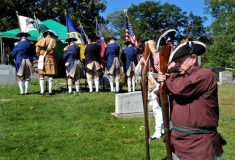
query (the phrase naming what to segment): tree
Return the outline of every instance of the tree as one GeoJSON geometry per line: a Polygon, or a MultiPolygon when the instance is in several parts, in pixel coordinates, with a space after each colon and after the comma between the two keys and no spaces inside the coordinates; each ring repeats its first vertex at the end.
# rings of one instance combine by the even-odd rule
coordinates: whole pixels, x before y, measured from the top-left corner
{"type": "Polygon", "coordinates": [[[215,65],[220,66],[234,68],[235,66],[235,21],[234,23],[235,15],[235,1],[231,0],[205,0],[206,9],[206,13],[210,14],[215,20],[213,22],[209,27],[212,39],[213,39],[213,43],[210,45],[206,56],[207,56],[208,61],[207,66],[211,66],[215,65]]]}
{"type": "MultiPolygon", "coordinates": [[[[187,17],[187,12],[181,11],[183,10],[175,5],[173,5],[166,3],[160,6],[160,2],[147,1],[138,5],[133,5],[128,9],[128,13],[129,19],[131,23],[136,37],[137,37],[138,42],[147,38],[150,39],[155,39],[160,36],[160,31],[167,29],[175,29],[178,31],[176,36],[178,37],[178,41],[183,37],[184,37],[190,33],[195,40],[200,38],[206,34],[206,27],[203,26],[203,22],[207,19],[197,16],[194,16],[192,12],[187,17]]],[[[120,39],[121,40],[125,41],[125,16],[123,11],[116,11],[107,16],[107,21],[109,22],[108,27],[115,35],[119,35],[120,39]]]]}
{"type": "Polygon", "coordinates": [[[20,0],[8,1],[0,0],[0,7],[1,11],[5,11],[0,15],[2,22],[0,27],[0,31],[4,31],[12,29],[19,27],[16,16],[16,10],[19,14],[24,16],[33,18],[33,13],[35,13],[36,17],[41,20],[53,19],[65,25],[65,21],[64,10],[66,10],[69,15],[73,20],[77,24],[81,23],[83,25],[84,29],[88,33],[95,33],[95,18],[98,18],[100,22],[105,23],[104,18],[99,15],[101,12],[105,11],[106,7],[106,0],[32,0],[28,1],[20,0]]]}

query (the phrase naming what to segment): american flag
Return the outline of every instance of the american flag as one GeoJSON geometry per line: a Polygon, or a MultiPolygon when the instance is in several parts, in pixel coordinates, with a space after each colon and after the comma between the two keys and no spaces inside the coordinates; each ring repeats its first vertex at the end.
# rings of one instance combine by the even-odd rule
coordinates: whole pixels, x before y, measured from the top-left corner
{"type": "Polygon", "coordinates": [[[138,47],[137,40],[136,40],[132,27],[130,21],[129,23],[129,19],[127,15],[126,18],[126,41],[130,41],[134,44],[137,49],[138,47]]]}

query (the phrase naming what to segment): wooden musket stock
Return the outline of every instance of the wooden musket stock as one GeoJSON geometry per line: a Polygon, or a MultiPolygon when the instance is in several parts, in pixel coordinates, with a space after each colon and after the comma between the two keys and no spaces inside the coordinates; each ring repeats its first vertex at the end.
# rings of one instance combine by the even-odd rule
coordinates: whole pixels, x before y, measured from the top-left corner
{"type": "Polygon", "coordinates": [[[143,102],[144,115],[145,127],[145,131],[146,149],[146,159],[149,160],[150,160],[150,151],[149,146],[151,138],[150,135],[150,130],[149,115],[148,98],[148,84],[147,71],[147,67],[151,52],[149,48],[149,46],[147,42],[145,42],[144,57],[145,61],[145,65],[142,65],[141,68],[142,77],[141,80],[141,86],[143,102]]]}
{"type": "MultiPolygon", "coordinates": [[[[159,91],[160,99],[161,104],[163,112],[163,117],[164,127],[165,137],[167,153],[168,160],[172,160],[172,156],[171,145],[170,138],[169,117],[169,105],[167,93],[167,87],[165,83],[163,82],[161,82],[159,91]]],[[[162,73],[163,74],[167,73],[168,66],[168,62],[171,50],[171,47],[169,46],[161,46],[160,51],[159,57],[160,59],[160,70],[162,73]]]]}

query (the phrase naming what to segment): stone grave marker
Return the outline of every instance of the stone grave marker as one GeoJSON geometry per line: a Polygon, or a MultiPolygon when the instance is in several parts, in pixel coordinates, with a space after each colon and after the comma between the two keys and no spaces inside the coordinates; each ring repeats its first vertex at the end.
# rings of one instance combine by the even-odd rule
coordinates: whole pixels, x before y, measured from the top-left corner
{"type": "MultiPolygon", "coordinates": [[[[142,99],[142,95],[141,91],[138,91],[134,92],[126,93],[116,94],[115,97],[115,113],[111,113],[114,115],[118,118],[129,118],[138,117],[142,117],[144,116],[143,103],[142,99]]],[[[151,116],[152,114],[152,106],[149,107],[150,113],[151,116]]]]}
{"type": "Polygon", "coordinates": [[[219,72],[225,71],[225,67],[217,66],[212,66],[211,69],[212,71],[215,75],[217,81],[219,81],[219,72]]]}
{"type": "Polygon", "coordinates": [[[16,73],[15,68],[10,65],[0,65],[0,84],[16,84],[16,73]]]}
{"type": "Polygon", "coordinates": [[[223,72],[219,72],[219,80],[220,84],[223,84],[221,85],[226,84],[235,84],[235,81],[233,81],[233,73],[229,71],[221,71],[223,72]]]}

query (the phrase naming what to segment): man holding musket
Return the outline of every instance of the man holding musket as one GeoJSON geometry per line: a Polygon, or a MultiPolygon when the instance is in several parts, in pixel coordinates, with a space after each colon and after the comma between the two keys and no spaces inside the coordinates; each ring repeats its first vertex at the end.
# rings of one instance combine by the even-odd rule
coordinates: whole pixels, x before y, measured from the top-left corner
{"type": "Polygon", "coordinates": [[[204,68],[198,65],[197,56],[205,53],[206,49],[206,45],[204,43],[197,41],[189,41],[181,44],[171,53],[168,63],[175,62],[174,71],[164,74],[159,71],[158,82],[164,82],[166,85],[170,93],[170,97],[172,104],[171,119],[173,127],[171,131],[171,142],[173,149],[173,151],[179,159],[188,160],[220,160],[223,152],[221,138],[217,131],[219,117],[218,88],[216,79],[211,70],[204,68]]]}
{"type": "MultiPolygon", "coordinates": [[[[171,51],[173,51],[174,47],[174,37],[176,33],[176,30],[172,29],[168,29],[170,30],[166,30],[158,39],[157,42],[150,40],[144,43],[148,43],[149,47],[150,50],[152,55],[151,55],[148,63],[146,64],[145,60],[146,61],[143,57],[140,59],[140,63],[143,64],[147,65],[148,71],[148,83],[149,99],[152,106],[155,119],[155,131],[153,135],[152,134],[151,139],[159,139],[162,135],[162,129],[163,121],[162,108],[159,103],[158,92],[159,88],[159,84],[156,80],[157,76],[157,74],[160,70],[160,66],[159,53],[160,46],[164,46],[166,45],[171,46],[171,51]]],[[[171,66],[174,65],[173,63],[171,66]]]]}

